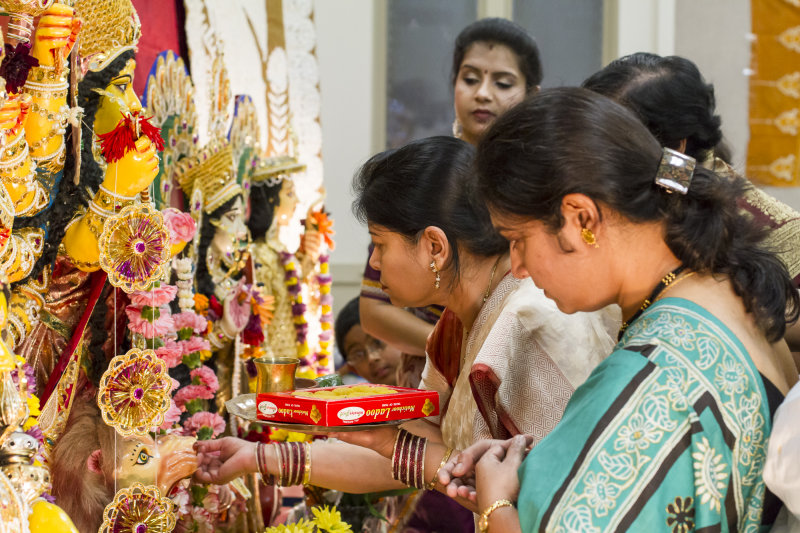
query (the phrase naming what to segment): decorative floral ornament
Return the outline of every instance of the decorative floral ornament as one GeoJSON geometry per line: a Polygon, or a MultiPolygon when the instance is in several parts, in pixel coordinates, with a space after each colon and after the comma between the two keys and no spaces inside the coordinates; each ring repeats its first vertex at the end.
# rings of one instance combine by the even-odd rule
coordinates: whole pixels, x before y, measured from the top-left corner
{"type": "Polygon", "coordinates": [[[120,435],[127,436],[134,434],[146,435],[152,427],[161,425],[170,406],[170,395],[172,384],[167,372],[167,365],[151,350],[131,349],[128,353],[114,357],[99,382],[98,403],[105,423],[115,428],[120,435]]]}
{"type": "Polygon", "coordinates": [[[99,242],[100,254],[99,261],[101,266],[108,274],[108,281],[128,293],[139,290],[145,290],[155,281],[163,277],[164,265],[169,259],[170,235],[160,212],[148,204],[141,204],[126,207],[118,214],[108,218],[99,242]]]}
{"type": "Polygon", "coordinates": [[[140,483],[134,483],[130,488],[122,489],[117,492],[113,501],[105,508],[103,516],[104,520],[98,533],[171,533],[175,527],[176,523],[172,500],[162,496],[156,486],[145,486],[140,483]]]}

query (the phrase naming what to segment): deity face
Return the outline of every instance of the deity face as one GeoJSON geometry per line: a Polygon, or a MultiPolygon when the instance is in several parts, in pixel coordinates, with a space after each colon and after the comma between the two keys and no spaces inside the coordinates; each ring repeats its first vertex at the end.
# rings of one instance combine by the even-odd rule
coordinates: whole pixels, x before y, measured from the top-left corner
{"type": "Polygon", "coordinates": [[[198,466],[197,457],[192,447],[195,441],[194,437],[181,437],[169,435],[159,437],[156,443],[151,437],[129,437],[118,442],[119,449],[114,476],[119,488],[130,487],[135,481],[149,486],[156,480],[162,495],[167,495],[174,485],[180,480],[190,476],[195,472],[198,466]]]}
{"type": "Polygon", "coordinates": [[[238,197],[232,208],[226,212],[217,220],[212,222],[217,228],[211,243],[211,251],[223,260],[224,263],[230,265],[237,259],[237,252],[240,252],[246,248],[248,240],[248,232],[244,218],[244,209],[241,197],[238,197]]]}
{"type": "Polygon", "coordinates": [[[274,218],[279,226],[283,226],[287,225],[293,216],[298,203],[298,199],[295,193],[295,187],[294,182],[290,179],[284,179],[281,188],[279,195],[279,203],[275,210],[274,218]]]}
{"type": "Polygon", "coordinates": [[[95,115],[94,128],[95,134],[100,135],[107,133],[114,129],[124,114],[129,113],[134,114],[140,112],[142,108],[141,104],[133,89],[133,78],[136,61],[132,59],[127,62],[125,67],[101,92],[100,102],[95,115]]]}

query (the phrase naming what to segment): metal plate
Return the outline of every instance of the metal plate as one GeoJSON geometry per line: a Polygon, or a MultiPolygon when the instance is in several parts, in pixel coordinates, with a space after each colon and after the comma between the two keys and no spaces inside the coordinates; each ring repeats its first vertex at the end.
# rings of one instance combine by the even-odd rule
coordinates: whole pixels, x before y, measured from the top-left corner
{"type": "Polygon", "coordinates": [[[226,404],[227,411],[250,422],[257,423],[268,426],[291,431],[310,433],[336,433],[360,431],[364,430],[395,426],[407,422],[412,419],[393,420],[367,424],[354,424],[339,426],[324,426],[309,424],[260,420],[256,416],[256,394],[244,394],[227,401],[226,404]]]}

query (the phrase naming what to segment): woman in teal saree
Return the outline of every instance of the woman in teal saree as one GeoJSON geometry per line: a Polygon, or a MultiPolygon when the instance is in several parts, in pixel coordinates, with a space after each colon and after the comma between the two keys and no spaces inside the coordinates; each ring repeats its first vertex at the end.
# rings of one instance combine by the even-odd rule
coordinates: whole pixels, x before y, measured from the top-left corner
{"type": "Polygon", "coordinates": [[[477,500],[482,531],[676,531],[761,531],[774,520],[774,498],[766,490],[762,475],[773,410],[798,377],[782,338],[787,321],[798,318],[798,298],[784,265],[761,246],[761,231],[736,212],[735,199],[747,184],[723,180],[680,154],[663,148],[631,113],[612,101],[581,89],[553,89],[527,101],[497,120],[477,150],[478,195],[488,201],[495,226],[511,243],[512,271],[519,277],[530,276],[564,312],[589,311],[617,302],[625,320],[616,349],[573,394],[559,425],[528,453],[524,439],[480,442],[450,461],[439,476],[450,492],[477,500]]]}

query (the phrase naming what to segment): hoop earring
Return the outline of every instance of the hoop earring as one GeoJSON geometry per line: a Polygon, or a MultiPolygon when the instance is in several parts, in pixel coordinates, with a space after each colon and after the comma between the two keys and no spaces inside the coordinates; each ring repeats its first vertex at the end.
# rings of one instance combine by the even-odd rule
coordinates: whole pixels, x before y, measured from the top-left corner
{"type": "Polygon", "coordinates": [[[431,270],[435,275],[434,287],[437,289],[440,287],[440,275],[439,270],[438,270],[434,261],[432,261],[430,265],[431,270]]]}
{"type": "Polygon", "coordinates": [[[581,231],[581,236],[584,241],[587,245],[595,247],[595,248],[599,248],[599,245],[593,232],[589,229],[584,227],[581,231]]]}

